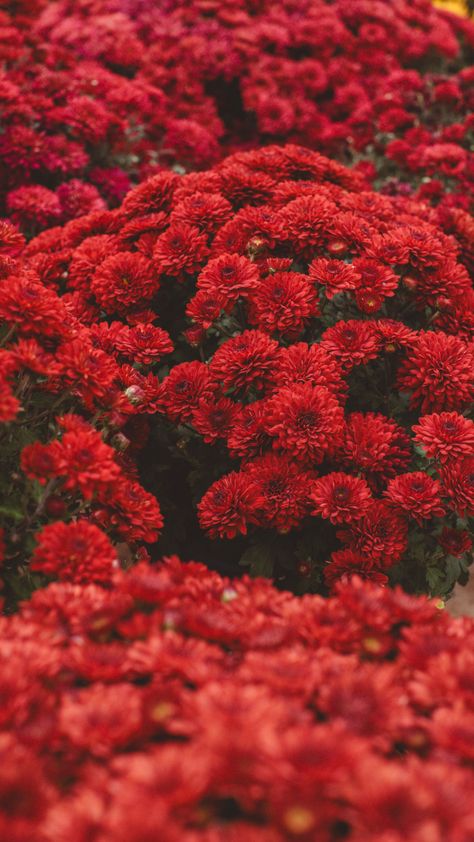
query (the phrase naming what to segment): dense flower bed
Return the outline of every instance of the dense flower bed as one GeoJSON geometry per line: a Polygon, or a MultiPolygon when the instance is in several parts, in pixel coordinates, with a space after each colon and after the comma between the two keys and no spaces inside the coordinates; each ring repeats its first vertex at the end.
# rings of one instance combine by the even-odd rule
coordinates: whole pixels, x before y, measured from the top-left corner
{"type": "Polygon", "coordinates": [[[432,603],[356,580],[340,586],[335,598],[296,597],[277,591],[265,580],[227,580],[196,564],[171,559],[156,568],[142,564],[125,574],[118,574],[111,589],[90,585],[54,584],[34,595],[17,616],[1,619],[0,836],[10,842],[140,842],[158,839],[162,842],[280,842],[284,840],[372,842],[469,842],[474,832],[472,804],[474,793],[472,734],[474,723],[472,688],[474,621],[452,619],[432,603]]]}
{"type": "MultiPolygon", "coordinates": [[[[0,213],[9,217],[29,235],[89,212],[117,206],[133,182],[140,180],[144,173],[176,164],[193,168],[212,163],[219,155],[218,141],[222,128],[213,104],[178,88],[170,99],[160,86],[129,73],[129,65],[121,63],[120,56],[114,61],[114,51],[140,52],[140,44],[132,34],[120,38],[115,32],[106,65],[99,55],[81,59],[73,48],[51,42],[33,31],[38,8],[32,8],[29,14],[0,12],[0,56],[3,71],[0,81],[1,130],[0,135],[0,213]],[[179,151],[174,148],[181,133],[187,138],[179,151]]],[[[114,15],[109,19],[113,32],[114,15]]]]}
{"type": "Polygon", "coordinates": [[[161,173],[130,192],[118,210],[93,214],[40,235],[23,250],[12,227],[4,226],[3,273],[9,276],[1,289],[0,312],[9,327],[2,358],[7,475],[14,479],[7,510],[6,578],[16,591],[39,583],[22,564],[31,557],[31,570],[76,581],[108,579],[117,553],[99,530],[141,552],[140,542],[154,542],[163,523],[154,492],[166,517],[159,552],[180,551],[236,571],[238,562],[299,590],[326,590],[343,574],[356,571],[379,582],[402,582],[409,590],[448,594],[457,578],[465,579],[471,544],[467,530],[474,506],[472,478],[474,423],[465,416],[473,397],[472,288],[465,266],[472,259],[467,240],[472,220],[459,209],[445,234],[445,213],[409,201],[364,191],[360,176],[313,152],[292,146],[238,154],[209,171],[185,176],[161,173]]]}
{"type": "Polygon", "coordinates": [[[367,2],[308,0],[217,2],[144,2],[140,0],[60,0],[50,3],[3,3],[0,15],[0,56],[3,71],[0,83],[0,214],[8,215],[29,235],[92,210],[117,206],[130,184],[164,167],[195,169],[210,165],[226,151],[285,140],[304,144],[358,165],[367,178],[386,191],[419,196],[447,207],[468,207],[474,176],[472,145],[473,71],[469,64],[474,44],[474,28],[467,20],[436,10],[428,0],[389,0],[367,2]]]}

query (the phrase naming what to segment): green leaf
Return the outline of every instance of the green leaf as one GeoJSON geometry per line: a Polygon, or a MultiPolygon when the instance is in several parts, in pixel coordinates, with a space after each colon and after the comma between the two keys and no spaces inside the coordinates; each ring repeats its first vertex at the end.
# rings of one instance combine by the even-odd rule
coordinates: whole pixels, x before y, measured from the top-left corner
{"type": "Polygon", "coordinates": [[[248,566],[251,577],[262,577],[271,578],[273,574],[274,562],[271,550],[264,544],[258,544],[248,548],[241,557],[239,563],[242,566],[248,566]]]}
{"type": "Polygon", "coordinates": [[[18,522],[23,520],[24,516],[23,512],[12,506],[6,506],[2,505],[0,508],[0,515],[8,519],[13,520],[18,522]]]}

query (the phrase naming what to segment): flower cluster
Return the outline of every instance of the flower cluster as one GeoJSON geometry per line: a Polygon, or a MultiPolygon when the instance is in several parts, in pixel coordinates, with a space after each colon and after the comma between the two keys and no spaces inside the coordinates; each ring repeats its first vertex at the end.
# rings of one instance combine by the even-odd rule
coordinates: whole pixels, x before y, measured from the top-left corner
{"type": "MultiPolygon", "coordinates": [[[[127,542],[130,548],[155,541],[163,524],[158,501],[140,485],[135,462],[123,451],[133,452],[133,439],[140,443],[147,431],[136,416],[129,384],[132,361],[154,362],[174,349],[165,330],[151,325],[111,323],[95,318],[76,290],[64,295],[58,287],[67,265],[67,250],[50,254],[33,248],[21,257],[22,237],[10,223],[0,224],[0,306],[2,345],[0,352],[0,384],[2,523],[5,527],[1,549],[3,577],[8,599],[25,596],[47,576],[76,582],[109,580],[117,564],[121,543],[127,542]]],[[[74,222],[62,232],[64,237],[78,237],[74,222]]]]}
{"type": "MultiPolygon", "coordinates": [[[[54,294],[81,322],[85,341],[61,344],[57,354],[70,382],[90,411],[108,406],[108,425],[117,432],[135,414],[128,453],[147,487],[157,494],[168,518],[160,551],[181,550],[204,560],[213,554],[233,570],[238,561],[298,589],[323,590],[353,571],[379,582],[401,582],[410,590],[446,594],[466,575],[470,549],[467,520],[474,512],[472,474],[474,423],[466,416],[473,397],[472,313],[473,293],[467,268],[470,253],[463,236],[443,231],[444,212],[412,201],[367,192],[359,175],[314,152],[291,145],[235,154],[211,170],[183,176],[159,173],[129,193],[118,210],[90,215],[32,240],[21,257],[21,281],[5,284],[11,321],[18,324],[18,292],[42,281],[46,297],[54,294]],[[80,370],[88,342],[99,373],[80,370]],[[89,390],[106,388],[108,395],[97,400],[89,390]]],[[[62,476],[62,487],[102,505],[105,487],[119,488],[100,441],[104,469],[64,467],[62,433],[56,466],[43,465],[48,446],[32,446],[44,475],[31,466],[30,448],[22,458],[23,471],[38,480],[62,476]]],[[[25,337],[45,330],[28,315],[21,329],[25,337]]]]}
{"type": "Polygon", "coordinates": [[[310,596],[298,599],[263,580],[228,580],[195,563],[183,564],[173,557],[157,567],[140,564],[127,573],[117,573],[112,587],[58,583],[36,593],[16,616],[1,619],[0,836],[13,842],[34,838],[46,842],[142,842],[146,839],[170,842],[276,842],[297,841],[401,842],[405,839],[469,842],[473,835],[472,799],[474,792],[472,737],[474,714],[472,687],[474,621],[451,619],[433,603],[355,579],[339,586],[333,599],[310,596]]]}
{"type": "Polygon", "coordinates": [[[0,82],[0,112],[1,116],[0,151],[1,180],[0,213],[5,214],[30,236],[42,230],[92,211],[98,211],[118,205],[131,185],[147,173],[178,163],[182,166],[201,167],[218,158],[218,140],[222,127],[212,102],[194,98],[192,92],[179,90],[169,98],[160,86],[143,77],[135,78],[135,62],[141,51],[140,42],[128,25],[120,36],[117,27],[126,15],[101,15],[109,28],[107,63],[99,52],[90,49],[87,56],[81,55],[79,46],[64,39],[61,45],[44,38],[36,29],[40,8],[33,5],[28,14],[1,12],[0,48],[2,75],[0,82]],[[185,147],[178,148],[172,137],[181,133],[186,137],[185,147]]]}
{"type": "Polygon", "coordinates": [[[350,0],[300,0],[217,2],[148,3],[141,0],[58,0],[48,3],[3,4],[1,15],[0,146],[0,212],[14,220],[28,235],[92,211],[117,206],[131,184],[163,168],[196,169],[210,165],[228,151],[279,141],[297,142],[357,164],[367,178],[388,191],[420,195],[433,202],[466,209],[474,177],[472,149],[472,68],[468,67],[474,43],[474,26],[467,20],[434,8],[429,0],[375,0],[369,3],[350,0]]]}

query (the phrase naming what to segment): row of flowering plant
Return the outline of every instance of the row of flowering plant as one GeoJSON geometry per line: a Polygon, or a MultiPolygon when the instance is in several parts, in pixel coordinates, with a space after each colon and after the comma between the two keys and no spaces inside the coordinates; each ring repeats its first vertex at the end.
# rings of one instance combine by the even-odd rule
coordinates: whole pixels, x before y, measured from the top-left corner
{"type": "Polygon", "coordinates": [[[0,12],[0,214],[7,214],[28,236],[91,211],[117,206],[131,184],[164,167],[192,169],[210,165],[228,150],[283,141],[299,142],[358,165],[367,178],[386,191],[417,195],[450,208],[468,208],[474,169],[472,153],[473,71],[469,64],[474,42],[474,27],[466,20],[436,10],[428,0],[395,0],[365,3],[348,0],[302,0],[225,2],[148,3],[116,0],[60,0],[50,3],[4,3],[0,12]]]}
{"type": "MultiPolygon", "coordinates": [[[[84,318],[90,315],[74,293],[59,295],[58,283],[63,274],[64,252],[49,259],[49,254],[28,255],[22,269],[22,237],[10,223],[0,225],[0,310],[1,316],[0,381],[1,457],[0,551],[6,598],[12,602],[27,595],[47,576],[76,581],[108,581],[119,562],[120,543],[155,542],[163,521],[157,500],[140,485],[132,458],[123,459],[124,428],[133,423],[134,409],[127,396],[119,360],[97,346],[96,337],[108,326],[84,318]]],[[[120,362],[139,359],[144,327],[139,324],[123,330],[120,362]]],[[[154,359],[173,348],[166,332],[156,328],[151,331],[155,345],[150,357],[154,359]]],[[[63,239],[78,237],[77,223],[64,228],[63,239]]]]}
{"type": "Polygon", "coordinates": [[[0,837],[11,842],[142,842],[290,842],[404,842],[470,842],[474,833],[472,802],[474,795],[473,751],[474,703],[472,687],[474,622],[467,619],[454,620],[433,603],[358,580],[340,584],[334,597],[308,596],[298,599],[261,579],[228,580],[200,565],[171,559],[158,566],[138,565],[127,573],[117,573],[112,587],[58,583],[36,593],[15,616],[0,619],[0,683],[2,698],[0,717],[0,837]]]}
{"type": "MultiPolygon", "coordinates": [[[[218,157],[218,138],[222,129],[214,106],[178,89],[171,100],[159,86],[144,79],[130,78],[127,64],[121,65],[119,55],[105,66],[99,55],[81,59],[72,45],[53,44],[34,30],[38,8],[29,14],[0,12],[0,57],[2,72],[0,79],[0,213],[6,214],[30,236],[43,229],[93,211],[117,206],[133,182],[165,164],[197,167],[210,163],[218,157]]],[[[125,38],[112,37],[116,52],[127,49],[130,55],[140,53],[140,44],[131,32],[125,38]]],[[[108,19],[113,31],[114,14],[108,19]]]]}
{"type": "MultiPolygon", "coordinates": [[[[351,0],[301,0],[221,2],[145,3],[139,0],[120,2],[58,0],[49,4],[37,21],[36,31],[49,42],[74,48],[83,58],[100,58],[107,67],[117,67],[116,45],[134,36],[142,46],[134,55],[136,79],[159,85],[178,108],[177,94],[195,95],[195,111],[198,103],[218,115],[226,148],[288,140],[358,162],[366,173],[391,190],[422,192],[434,200],[465,207],[473,179],[472,136],[472,60],[474,28],[468,20],[436,10],[429,0],[355,2],[351,0]]],[[[131,52],[124,50],[123,65],[129,66],[131,52]]]]}
{"type": "Polygon", "coordinates": [[[7,556],[12,573],[32,556],[31,569],[79,581],[106,577],[96,548],[85,559],[65,542],[85,516],[93,528],[104,527],[113,541],[153,542],[162,524],[154,493],[166,519],[159,552],[180,551],[236,571],[238,562],[298,590],[327,590],[344,573],[356,571],[379,582],[401,582],[408,590],[449,594],[456,580],[465,581],[470,556],[469,517],[473,515],[474,422],[467,416],[473,398],[472,302],[466,227],[446,228],[445,213],[414,202],[365,191],[360,176],[310,150],[292,146],[236,154],[209,171],[181,176],[167,172],[155,176],[130,192],[118,210],[92,214],[35,237],[17,258],[6,255],[0,309],[7,331],[3,357],[7,458],[17,482],[7,534],[7,556]],[[25,512],[31,545],[25,546],[25,512]],[[24,502],[33,492],[40,502],[24,502]]]}

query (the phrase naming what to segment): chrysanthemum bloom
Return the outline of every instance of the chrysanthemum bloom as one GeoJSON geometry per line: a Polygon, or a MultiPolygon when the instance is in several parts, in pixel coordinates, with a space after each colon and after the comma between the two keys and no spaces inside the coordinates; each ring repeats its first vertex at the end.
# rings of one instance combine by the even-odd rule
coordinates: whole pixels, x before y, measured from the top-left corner
{"type": "Polygon", "coordinates": [[[444,527],[441,533],[437,538],[438,543],[445,551],[447,553],[456,557],[461,557],[472,549],[473,541],[472,537],[468,531],[452,529],[448,527],[444,527]]]}
{"type": "Polygon", "coordinates": [[[361,471],[370,483],[378,487],[400,471],[408,467],[412,456],[409,437],[405,430],[392,420],[378,413],[367,413],[355,412],[347,416],[344,433],[344,440],[340,452],[342,461],[353,469],[361,471]]]}
{"type": "Polygon", "coordinates": [[[24,336],[32,336],[58,338],[70,336],[70,320],[63,302],[52,290],[37,282],[25,273],[22,277],[10,276],[7,283],[2,283],[0,287],[0,315],[3,320],[11,324],[15,324],[24,336]]]}
{"type": "Polygon", "coordinates": [[[248,330],[230,339],[219,347],[213,357],[209,367],[210,375],[214,382],[221,383],[224,391],[247,389],[253,386],[258,389],[264,388],[270,380],[271,373],[276,364],[278,349],[278,343],[260,331],[254,330],[248,330]]]}
{"type": "Polygon", "coordinates": [[[271,445],[271,437],[266,428],[266,423],[268,415],[268,399],[263,399],[252,403],[239,409],[238,413],[229,432],[227,443],[230,454],[235,457],[248,458],[263,454],[271,445]]]}
{"type": "Polygon", "coordinates": [[[127,333],[123,332],[119,335],[115,343],[116,349],[126,356],[130,358],[135,362],[142,363],[147,366],[158,360],[163,356],[173,351],[173,344],[167,332],[161,328],[148,324],[138,324],[129,330],[127,333]]]}
{"type": "Polygon", "coordinates": [[[261,496],[255,484],[250,477],[242,473],[233,472],[216,481],[206,493],[198,505],[198,513],[201,526],[212,537],[222,537],[233,538],[239,533],[246,534],[248,524],[255,521],[257,512],[261,505],[261,496]]]}
{"type": "Polygon", "coordinates": [[[123,746],[127,746],[131,740],[139,735],[142,723],[141,699],[133,685],[128,683],[115,683],[111,686],[97,682],[89,686],[78,689],[76,693],[64,697],[59,713],[58,725],[60,732],[77,751],[89,751],[94,757],[105,758],[123,746]]]}
{"type": "Polygon", "coordinates": [[[62,211],[59,199],[55,192],[39,185],[21,186],[7,195],[7,211],[12,221],[27,229],[34,228],[49,227],[61,221],[62,211]]]}
{"type": "Polygon", "coordinates": [[[21,403],[15,396],[7,381],[0,377],[0,420],[3,422],[7,422],[12,421],[16,418],[21,407],[21,403]]]}
{"type": "Polygon", "coordinates": [[[366,481],[342,472],[332,472],[318,479],[312,485],[310,495],[314,508],[312,513],[328,519],[333,523],[346,523],[361,518],[369,506],[372,496],[366,481]]]}
{"type": "Polygon", "coordinates": [[[380,309],[386,298],[393,297],[399,284],[399,278],[390,267],[385,265],[382,262],[363,257],[354,259],[353,264],[355,270],[361,275],[361,282],[355,293],[355,298],[359,308],[363,312],[368,314],[375,313],[380,309]]]}
{"type": "Polygon", "coordinates": [[[308,383],[315,386],[323,386],[336,395],[341,402],[345,399],[345,394],[347,390],[347,384],[343,377],[343,370],[341,364],[324,348],[319,344],[307,344],[302,341],[297,343],[281,348],[278,358],[278,364],[272,374],[273,380],[277,386],[291,386],[295,384],[308,383]]]}
{"type": "Polygon", "coordinates": [[[327,329],[322,336],[321,345],[338,359],[345,368],[349,369],[356,365],[360,365],[376,358],[380,349],[380,344],[373,323],[353,320],[341,320],[335,325],[327,329]]]}
{"type": "Polygon", "coordinates": [[[412,330],[403,323],[392,319],[379,319],[374,324],[376,334],[380,342],[381,350],[387,353],[392,353],[401,348],[409,348],[416,337],[416,332],[412,330]]]}
{"type": "Polygon", "coordinates": [[[390,567],[399,561],[407,547],[408,526],[407,519],[402,513],[395,510],[382,500],[375,500],[360,520],[355,521],[348,527],[338,533],[339,538],[352,549],[372,558],[374,563],[385,569],[390,567]]]}
{"type": "Polygon", "coordinates": [[[176,223],[168,228],[158,239],[153,254],[154,262],[158,276],[173,276],[182,277],[197,270],[208,254],[206,235],[200,233],[199,228],[182,223],[176,223]]]}
{"type": "Polygon", "coordinates": [[[315,464],[322,462],[324,458],[334,452],[342,438],[343,426],[343,411],[333,394],[326,388],[303,383],[290,387],[284,387],[278,390],[268,402],[268,414],[266,424],[267,431],[274,438],[273,447],[303,461],[315,464]]]}
{"type": "MultiPolygon", "coordinates": [[[[69,428],[62,437],[60,442],[53,442],[57,445],[56,454],[58,462],[57,475],[64,477],[64,489],[78,489],[87,500],[100,488],[115,483],[119,478],[121,471],[115,460],[115,452],[113,448],[103,442],[101,435],[94,428],[69,428]]],[[[63,422],[68,419],[58,419],[59,425],[64,426],[63,422]]]]}
{"type": "Polygon", "coordinates": [[[11,256],[16,256],[22,249],[25,243],[25,239],[23,235],[10,221],[2,219],[0,222],[0,252],[3,256],[7,254],[11,256]]]}
{"type": "Polygon", "coordinates": [[[431,332],[424,332],[419,335],[402,363],[398,377],[398,388],[402,391],[408,391],[411,396],[410,400],[413,407],[421,407],[422,412],[452,410],[459,410],[468,405],[474,395],[474,358],[470,346],[455,336],[431,332]]]}
{"type": "Polygon", "coordinates": [[[196,282],[199,290],[204,290],[213,295],[220,295],[227,301],[234,301],[241,295],[246,294],[257,288],[260,278],[258,267],[247,258],[238,254],[222,254],[210,260],[203,271],[199,274],[196,282]]]}
{"type": "Polygon", "coordinates": [[[120,313],[132,308],[139,303],[148,302],[158,290],[158,283],[155,269],[151,262],[138,253],[123,252],[108,257],[97,267],[91,282],[91,289],[98,303],[108,313],[120,313]]]}
{"type": "Polygon", "coordinates": [[[192,415],[192,423],[195,429],[202,435],[205,442],[209,443],[213,443],[220,438],[226,438],[231,434],[236,418],[239,413],[239,407],[231,400],[227,398],[221,398],[216,400],[211,398],[204,398],[199,403],[192,415]]]}
{"type": "Polygon", "coordinates": [[[116,552],[106,535],[94,525],[83,519],[68,524],[60,522],[47,525],[36,535],[37,545],[32,557],[31,569],[42,572],[49,576],[53,576],[63,580],[75,582],[110,581],[114,570],[118,565],[116,552]]]}
{"type": "Polygon", "coordinates": [[[333,552],[330,557],[328,564],[324,569],[324,578],[327,585],[333,588],[336,583],[342,580],[346,580],[352,576],[356,575],[380,585],[385,585],[388,581],[388,577],[377,568],[369,557],[351,549],[344,549],[333,552]]]}
{"type": "Polygon", "coordinates": [[[176,419],[189,417],[194,409],[198,407],[200,401],[205,398],[211,397],[213,391],[207,366],[202,363],[196,361],[189,363],[183,363],[174,368],[163,382],[161,400],[169,416],[176,419]]]}
{"type": "Polygon", "coordinates": [[[325,293],[327,298],[331,299],[338,293],[357,289],[361,284],[361,276],[353,264],[347,264],[339,260],[329,260],[325,258],[316,258],[309,266],[309,277],[318,284],[325,286],[325,293]]]}
{"type": "Polygon", "coordinates": [[[55,374],[59,375],[64,383],[75,388],[84,398],[94,398],[101,399],[108,390],[113,388],[119,374],[119,368],[114,359],[99,349],[93,347],[87,334],[78,338],[60,345],[56,353],[56,369],[55,374]]]}
{"type": "Polygon", "coordinates": [[[232,207],[229,201],[219,192],[211,193],[197,190],[189,195],[185,196],[178,201],[179,187],[176,198],[176,204],[172,212],[172,222],[186,223],[196,227],[200,230],[210,234],[224,225],[232,215],[232,207]]]}
{"type": "Polygon", "coordinates": [[[449,497],[449,506],[461,516],[467,515],[470,516],[474,513],[474,456],[469,456],[449,463],[443,468],[441,474],[442,486],[444,493],[449,497]]]}
{"type": "Polygon", "coordinates": [[[58,419],[58,424],[66,430],[60,441],[55,440],[46,445],[37,442],[24,448],[21,455],[21,465],[26,474],[42,483],[51,478],[62,478],[64,489],[77,490],[88,500],[98,489],[116,482],[121,472],[116,462],[114,449],[105,443],[98,432],[85,423],[73,424],[75,416],[66,416],[58,419]]]}
{"type": "Polygon", "coordinates": [[[100,234],[100,235],[88,237],[75,249],[71,258],[68,274],[68,284],[71,289],[81,289],[87,292],[90,290],[91,281],[98,266],[102,264],[105,260],[120,251],[120,245],[115,237],[109,234],[100,234]]]}
{"type": "Polygon", "coordinates": [[[385,495],[389,501],[412,517],[421,525],[424,520],[434,517],[441,517],[445,512],[441,499],[441,487],[439,481],[420,471],[398,475],[389,481],[385,495]]]}
{"type": "Polygon", "coordinates": [[[422,445],[427,456],[445,463],[474,454],[474,422],[456,412],[444,412],[424,416],[420,419],[418,424],[413,426],[416,441],[422,445]]]}
{"type": "Polygon", "coordinates": [[[319,309],[317,296],[313,286],[306,275],[293,272],[278,272],[263,278],[250,296],[249,321],[264,332],[294,338],[301,334],[308,322],[319,314],[319,309]]]}
{"type": "Polygon", "coordinates": [[[129,479],[124,474],[116,487],[105,487],[99,491],[98,502],[106,508],[94,513],[96,521],[110,530],[116,531],[124,540],[129,542],[142,541],[149,543],[156,542],[163,526],[163,518],[158,501],[154,495],[144,489],[139,483],[129,479]]]}
{"type": "Polygon", "coordinates": [[[309,488],[313,476],[308,472],[301,470],[301,467],[285,454],[277,454],[269,453],[246,464],[243,470],[253,482],[261,497],[261,504],[257,518],[258,525],[275,528],[280,532],[285,532],[298,525],[305,515],[309,513],[311,506],[309,495],[309,488]]]}
{"type": "Polygon", "coordinates": [[[308,196],[295,199],[286,206],[282,215],[282,222],[288,239],[291,240],[297,253],[304,253],[324,242],[326,229],[334,216],[335,206],[331,201],[308,196]]]}
{"type": "Polygon", "coordinates": [[[59,200],[62,212],[62,218],[66,221],[94,211],[106,210],[106,204],[100,195],[96,187],[78,179],[73,179],[61,185],[57,189],[56,194],[59,200]]]}

